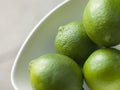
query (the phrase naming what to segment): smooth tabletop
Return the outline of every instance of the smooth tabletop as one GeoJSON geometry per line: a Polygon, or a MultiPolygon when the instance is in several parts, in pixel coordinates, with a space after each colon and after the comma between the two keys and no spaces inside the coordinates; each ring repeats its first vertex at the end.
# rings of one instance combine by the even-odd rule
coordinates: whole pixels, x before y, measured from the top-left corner
{"type": "Polygon", "coordinates": [[[0,0],[0,12],[1,10],[0,17],[0,42],[1,40],[0,47],[0,90],[14,90],[11,84],[10,78],[11,70],[13,64],[15,60],[15,58],[21,46],[28,35],[38,22],[51,10],[63,1],[65,0],[0,0]]]}

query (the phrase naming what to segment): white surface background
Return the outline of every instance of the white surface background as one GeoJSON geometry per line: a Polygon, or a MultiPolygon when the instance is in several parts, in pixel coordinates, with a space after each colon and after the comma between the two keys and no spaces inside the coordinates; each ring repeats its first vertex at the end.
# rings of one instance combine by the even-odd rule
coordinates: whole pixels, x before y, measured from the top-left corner
{"type": "Polygon", "coordinates": [[[51,10],[57,5],[63,1],[65,0],[0,0],[0,90],[14,90],[11,84],[10,79],[10,75],[12,66],[16,56],[22,44],[30,32],[39,21],[51,10]]]}

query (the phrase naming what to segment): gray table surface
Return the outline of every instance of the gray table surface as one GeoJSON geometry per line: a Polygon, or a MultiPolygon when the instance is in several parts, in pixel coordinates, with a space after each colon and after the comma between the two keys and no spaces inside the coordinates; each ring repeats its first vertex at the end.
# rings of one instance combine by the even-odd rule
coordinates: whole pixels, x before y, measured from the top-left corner
{"type": "Polygon", "coordinates": [[[14,90],[11,84],[10,77],[11,69],[16,56],[22,44],[30,32],[34,27],[47,13],[64,0],[0,0],[0,90],[14,90]]]}

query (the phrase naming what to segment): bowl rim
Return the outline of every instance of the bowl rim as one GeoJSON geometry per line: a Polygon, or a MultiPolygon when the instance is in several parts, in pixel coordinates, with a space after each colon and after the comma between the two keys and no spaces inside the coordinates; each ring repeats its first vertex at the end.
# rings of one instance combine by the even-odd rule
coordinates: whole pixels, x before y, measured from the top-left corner
{"type": "Polygon", "coordinates": [[[45,20],[53,13],[58,9],[63,6],[67,3],[71,1],[72,0],[64,0],[63,2],[59,4],[49,12],[47,12],[49,13],[45,15],[37,24],[32,30],[27,37],[21,46],[17,54],[14,62],[13,61],[13,65],[11,71],[11,78],[10,76],[11,80],[10,78],[11,82],[11,83],[13,87],[15,90],[19,90],[16,84],[15,83],[14,74],[15,76],[15,71],[17,64],[19,60],[19,58],[21,54],[24,49],[24,48],[31,37],[37,29],[44,21],[45,20]]]}

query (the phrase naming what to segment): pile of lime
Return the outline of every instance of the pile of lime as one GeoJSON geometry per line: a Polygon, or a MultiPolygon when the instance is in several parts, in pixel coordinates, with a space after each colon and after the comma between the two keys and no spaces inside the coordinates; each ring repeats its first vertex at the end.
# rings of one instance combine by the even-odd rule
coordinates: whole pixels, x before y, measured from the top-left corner
{"type": "Polygon", "coordinates": [[[86,83],[90,89],[91,90],[120,90],[120,51],[114,48],[113,46],[120,44],[120,1],[118,0],[89,0],[88,4],[87,4],[83,14],[83,20],[81,21],[74,21],[67,24],[58,28],[58,32],[55,39],[55,45],[56,53],[48,54],[43,55],[34,60],[31,61],[29,65],[30,77],[31,83],[34,90],[84,90],[83,85],[83,83],[84,79],[86,83]]]}

